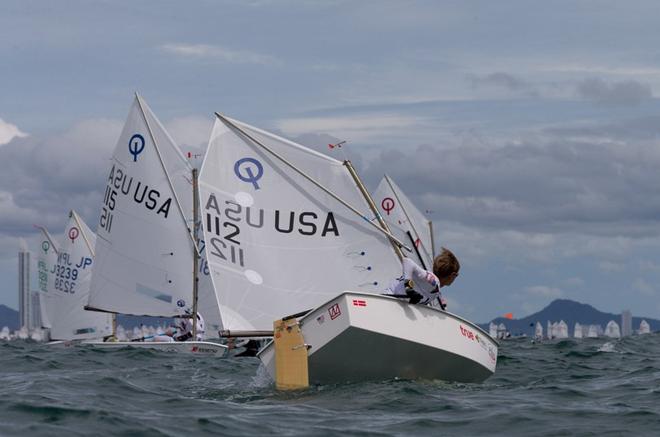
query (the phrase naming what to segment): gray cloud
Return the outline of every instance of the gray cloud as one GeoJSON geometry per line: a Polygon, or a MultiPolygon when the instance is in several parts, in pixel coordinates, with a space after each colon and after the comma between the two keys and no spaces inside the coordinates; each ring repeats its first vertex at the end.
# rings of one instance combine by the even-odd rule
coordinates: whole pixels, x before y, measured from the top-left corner
{"type": "MultiPolygon", "coordinates": [[[[34,235],[33,223],[46,226],[54,233],[59,232],[70,209],[75,209],[93,230],[96,226],[105,180],[109,168],[110,160],[124,121],[103,119],[81,121],[65,132],[46,136],[33,135],[25,138],[17,137],[0,148],[0,236],[34,235]]],[[[168,125],[169,131],[185,152],[189,151],[200,156],[205,151],[212,124],[212,117],[182,117],[170,121],[168,125]]],[[[196,164],[201,163],[201,157],[197,157],[196,164]]]]}
{"type": "Polygon", "coordinates": [[[657,139],[660,135],[660,116],[649,116],[639,117],[608,123],[592,123],[588,125],[554,127],[546,128],[542,131],[549,135],[559,137],[569,138],[574,140],[579,139],[587,139],[591,141],[613,141],[613,140],[626,142],[633,141],[647,141],[657,139]]]}
{"type": "Polygon", "coordinates": [[[549,138],[531,138],[515,143],[497,144],[439,145],[418,146],[412,154],[390,149],[381,151],[369,163],[364,173],[370,184],[375,185],[384,172],[390,174],[421,208],[439,211],[442,218],[478,228],[550,233],[577,232],[587,235],[620,235],[632,238],[660,235],[660,199],[657,194],[660,178],[657,169],[660,165],[660,149],[656,141],[626,143],[617,141],[578,141],[557,135],[549,138]]]}
{"type": "Polygon", "coordinates": [[[602,79],[598,78],[588,78],[577,84],[576,91],[577,95],[582,98],[599,104],[628,106],[638,104],[645,100],[652,98],[652,91],[650,86],[633,80],[609,83],[602,79]]]}
{"type": "Polygon", "coordinates": [[[534,286],[529,286],[525,288],[525,292],[531,295],[542,296],[544,297],[555,298],[561,297],[563,294],[562,290],[558,288],[542,285],[536,285],[534,286]]]}
{"type": "Polygon", "coordinates": [[[17,126],[6,122],[0,118],[0,146],[1,146],[9,142],[16,137],[25,137],[28,135],[25,133],[20,131],[17,126]]]}
{"type": "Polygon", "coordinates": [[[77,124],[68,132],[48,137],[34,135],[27,138],[17,138],[0,148],[0,161],[2,165],[0,173],[0,235],[26,235],[34,233],[33,224],[45,225],[57,232],[64,222],[69,209],[77,209],[94,229],[102,194],[102,188],[110,157],[121,128],[121,122],[109,120],[91,120],[77,124]]]}
{"type": "Polygon", "coordinates": [[[184,44],[178,43],[176,44],[166,44],[161,47],[162,50],[182,57],[204,59],[211,59],[232,64],[250,64],[267,65],[278,64],[279,62],[275,57],[254,52],[241,50],[233,50],[218,45],[202,44],[184,44]]]}
{"type": "Polygon", "coordinates": [[[502,88],[514,93],[530,96],[535,96],[539,93],[534,89],[533,85],[526,81],[508,73],[500,72],[496,72],[484,76],[470,75],[468,78],[474,88],[485,86],[492,86],[502,88]]]}

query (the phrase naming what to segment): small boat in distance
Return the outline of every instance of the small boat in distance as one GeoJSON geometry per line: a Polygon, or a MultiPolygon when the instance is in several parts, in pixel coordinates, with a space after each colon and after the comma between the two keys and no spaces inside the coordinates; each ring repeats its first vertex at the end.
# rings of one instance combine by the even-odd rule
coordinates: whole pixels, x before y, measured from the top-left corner
{"type": "Polygon", "coordinates": [[[539,341],[543,339],[543,328],[540,322],[538,320],[535,325],[535,329],[534,340],[539,341]]]}
{"type": "Polygon", "coordinates": [[[574,338],[583,338],[583,329],[580,323],[576,322],[574,328],[574,338]]]}
{"type": "Polygon", "coordinates": [[[610,320],[607,324],[605,329],[604,334],[606,337],[615,338],[619,338],[621,337],[620,328],[618,324],[613,320],[610,320]]]}

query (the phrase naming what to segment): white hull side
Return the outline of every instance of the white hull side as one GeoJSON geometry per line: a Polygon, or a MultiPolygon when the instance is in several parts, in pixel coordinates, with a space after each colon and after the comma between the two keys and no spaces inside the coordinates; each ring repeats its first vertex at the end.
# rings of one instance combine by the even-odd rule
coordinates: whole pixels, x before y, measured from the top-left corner
{"type": "Polygon", "coordinates": [[[81,340],[55,340],[46,343],[46,346],[54,347],[59,348],[65,348],[77,346],[81,344],[81,340]]]}
{"type": "MultiPolygon", "coordinates": [[[[437,379],[460,382],[482,382],[494,373],[496,366],[498,345],[488,334],[472,323],[450,313],[422,305],[411,305],[398,299],[380,295],[352,292],[345,292],[316,309],[300,320],[305,343],[309,345],[309,383],[323,384],[341,382],[390,379],[394,378],[419,379],[437,379]]],[[[258,355],[273,378],[275,373],[274,347],[271,341],[258,355]]]]}
{"type": "Polygon", "coordinates": [[[106,349],[114,349],[128,347],[146,349],[152,349],[169,352],[198,354],[213,355],[224,357],[227,353],[227,346],[217,343],[202,341],[168,342],[127,342],[125,341],[115,342],[89,341],[85,341],[78,344],[106,349]]]}

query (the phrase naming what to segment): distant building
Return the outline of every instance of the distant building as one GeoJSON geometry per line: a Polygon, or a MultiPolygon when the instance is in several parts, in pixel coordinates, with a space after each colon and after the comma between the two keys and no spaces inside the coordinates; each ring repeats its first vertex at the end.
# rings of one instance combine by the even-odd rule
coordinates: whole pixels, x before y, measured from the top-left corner
{"type": "Polygon", "coordinates": [[[629,336],[633,334],[632,325],[632,316],[630,310],[624,310],[621,314],[621,336],[629,336]]]}
{"type": "Polygon", "coordinates": [[[30,252],[26,250],[22,250],[19,252],[18,265],[18,276],[19,312],[19,324],[21,328],[24,327],[29,329],[32,325],[32,297],[30,287],[30,252]]]}
{"type": "Polygon", "coordinates": [[[43,324],[41,314],[41,305],[40,296],[38,291],[31,291],[31,305],[30,312],[31,310],[31,315],[30,319],[31,323],[29,327],[31,329],[42,328],[43,324]]]}

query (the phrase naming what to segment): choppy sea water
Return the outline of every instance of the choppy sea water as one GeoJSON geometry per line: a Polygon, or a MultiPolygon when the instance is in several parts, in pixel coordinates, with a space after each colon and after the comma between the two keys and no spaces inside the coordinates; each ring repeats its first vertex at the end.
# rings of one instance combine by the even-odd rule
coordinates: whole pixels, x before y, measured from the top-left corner
{"type": "Polygon", "coordinates": [[[501,345],[496,374],[483,384],[456,384],[433,381],[392,380],[379,382],[318,386],[299,392],[279,392],[275,390],[256,358],[236,358],[224,359],[132,349],[113,351],[82,347],[59,349],[36,343],[17,341],[0,343],[0,435],[147,435],[151,436],[212,435],[533,435],[619,435],[630,433],[653,435],[660,433],[660,334],[618,339],[563,340],[558,342],[534,344],[528,339],[505,341],[501,345]]]}

